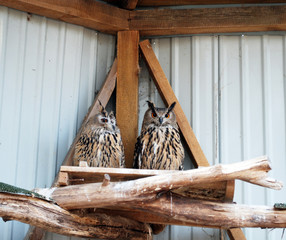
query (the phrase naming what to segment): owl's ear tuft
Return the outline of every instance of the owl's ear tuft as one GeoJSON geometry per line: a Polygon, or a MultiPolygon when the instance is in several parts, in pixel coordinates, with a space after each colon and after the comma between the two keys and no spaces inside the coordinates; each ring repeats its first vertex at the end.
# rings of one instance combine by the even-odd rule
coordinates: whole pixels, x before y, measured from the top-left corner
{"type": "Polygon", "coordinates": [[[105,109],[100,100],[98,100],[98,101],[100,105],[100,110],[98,111],[103,112],[105,109]]]}
{"type": "Polygon", "coordinates": [[[176,104],[176,102],[173,102],[168,108],[168,112],[172,111],[176,104]]]}
{"type": "Polygon", "coordinates": [[[148,107],[153,111],[151,112],[155,112],[155,106],[153,102],[147,100],[146,102],[148,103],[148,107]]]}
{"type": "Polygon", "coordinates": [[[112,110],[109,114],[109,117],[115,119],[115,116],[113,111],[112,110]]]}

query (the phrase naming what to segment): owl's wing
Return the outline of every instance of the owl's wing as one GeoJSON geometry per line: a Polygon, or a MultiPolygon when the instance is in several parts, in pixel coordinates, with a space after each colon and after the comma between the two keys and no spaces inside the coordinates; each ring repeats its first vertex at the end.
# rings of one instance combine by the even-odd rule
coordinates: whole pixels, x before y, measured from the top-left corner
{"type": "Polygon", "coordinates": [[[137,139],[137,141],[135,145],[134,155],[133,168],[138,169],[140,168],[141,164],[141,158],[142,144],[140,135],[137,139]]]}
{"type": "Polygon", "coordinates": [[[121,155],[122,153],[121,158],[119,165],[122,169],[123,168],[125,167],[125,159],[124,148],[121,136],[120,139],[119,144],[121,151],[121,155]]]}

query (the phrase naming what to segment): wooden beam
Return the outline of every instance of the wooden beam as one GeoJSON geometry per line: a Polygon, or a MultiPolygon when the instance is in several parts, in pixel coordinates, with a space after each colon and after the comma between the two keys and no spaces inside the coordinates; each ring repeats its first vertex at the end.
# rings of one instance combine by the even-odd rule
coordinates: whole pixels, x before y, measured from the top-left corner
{"type": "Polygon", "coordinates": [[[126,9],[131,10],[135,9],[137,5],[138,1],[139,0],[121,0],[121,6],[126,9]]]}
{"type": "Polygon", "coordinates": [[[244,32],[275,31],[286,31],[286,6],[256,6],[254,7],[238,7],[216,8],[180,9],[167,9],[141,10],[130,12],[130,30],[139,30],[141,36],[177,35],[184,34],[202,34],[244,32]]]}
{"type": "MultiPolygon", "coordinates": [[[[259,4],[263,3],[267,4],[274,3],[283,3],[286,1],[284,0],[140,0],[138,4],[138,6],[150,7],[167,6],[189,5],[207,5],[226,4],[259,4]]],[[[118,0],[116,0],[106,0],[109,2],[114,2],[118,0]]]]}
{"type": "Polygon", "coordinates": [[[71,23],[98,30],[106,33],[115,34],[119,31],[126,30],[128,29],[128,24],[129,12],[126,10],[117,8],[113,6],[91,0],[40,0],[16,0],[10,1],[4,0],[0,0],[1,5],[19,10],[44,16],[54,19],[63,21],[69,23],[71,23]]]}
{"type": "MultiPolygon", "coordinates": [[[[154,9],[130,11],[122,9],[106,4],[91,0],[84,1],[80,0],[16,0],[12,1],[0,0],[1,5],[63,21],[83,26],[107,33],[115,34],[119,31],[130,30],[139,31],[142,36],[176,35],[193,34],[203,34],[245,32],[274,31],[286,31],[286,6],[262,6],[240,7],[212,8],[178,9],[154,9]]],[[[138,0],[126,0],[127,6],[133,8],[138,0]]],[[[284,2],[281,0],[273,1],[268,2],[284,2]]],[[[162,0],[158,0],[158,4],[162,4],[162,0]]],[[[163,2],[173,4],[169,1],[163,2]]]]}
{"type": "Polygon", "coordinates": [[[92,217],[80,216],[71,213],[61,208],[56,204],[35,198],[19,195],[0,193],[0,215],[5,221],[10,220],[15,220],[37,226],[45,230],[56,233],[65,235],[89,238],[112,239],[132,239],[145,240],[152,239],[151,230],[148,224],[142,223],[119,216],[109,216],[105,214],[97,214],[92,217]]]}
{"type": "MultiPolygon", "coordinates": [[[[149,7],[170,6],[192,5],[209,5],[228,4],[262,4],[285,3],[285,0],[212,0],[182,0],[139,0],[137,6],[149,7]]],[[[117,0],[103,0],[108,3],[119,6],[119,1],[117,0]]]]}
{"type": "Polygon", "coordinates": [[[120,129],[124,145],[125,159],[126,167],[133,167],[133,161],[134,149],[138,133],[138,88],[139,66],[138,46],[139,40],[139,33],[136,31],[124,31],[118,32],[117,51],[118,64],[117,71],[116,103],[116,115],[117,123],[120,129]]]}
{"type": "Polygon", "coordinates": [[[159,91],[162,98],[167,106],[175,102],[177,103],[174,109],[177,118],[177,122],[180,128],[182,134],[194,158],[194,164],[197,166],[210,166],[199,144],[197,139],[179,102],[173,91],[171,86],[167,79],[159,62],[153,50],[149,40],[144,40],[139,44],[145,60],[149,69],[149,72],[153,79],[157,88],[159,91]]]}
{"type": "MultiPolygon", "coordinates": [[[[259,157],[251,160],[225,165],[220,165],[183,171],[177,171],[165,174],[128,181],[112,182],[105,186],[102,186],[102,183],[95,183],[75,185],[53,189],[48,193],[60,207],[67,209],[92,208],[115,206],[122,203],[127,204],[137,201],[147,201],[156,199],[160,193],[184,187],[189,187],[201,184],[207,184],[210,182],[219,182],[238,179],[258,185],[278,190],[282,188],[282,183],[272,179],[267,178],[267,172],[271,169],[267,158],[263,157],[259,157]]],[[[37,191],[42,195],[46,196],[45,191],[37,191]]],[[[129,171],[133,171],[131,168],[129,171]]]]}
{"type": "MultiPolygon", "coordinates": [[[[101,102],[103,106],[106,106],[115,88],[116,79],[117,63],[117,59],[115,59],[113,63],[112,67],[108,74],[106,79],[100,91],[97,95],[93,103],[89,109],[83,121],[82,125],[73,141],[72,145],[71,145],[67,154],[62,164],[62,166],[71,166],[72,164],[72,160],[74,155],[75,145],[79,138],[84,125],[86,124],[89,119],[97,113],[99,112],[100,106],[99,101],[101,102]]],[[[30,228],[26,236],[28,236],[26,238],[30,240],[39,240],[43,238],[45,234],[44,230],[37,227],[32,227],[34,228],[30,228]]],[[[58,174],[55,179],[53,185],[54,186],[61,185],[64,181],[68,182],[68,179],[65,180],[66,176],[60,175],[58,174]]]]}
{"type": "Polygon", "coordinates": [[[98,113],[100,109],[100,105],[99,100],[104,107],[107,105],[107,104],[115,88],[116,79],[117,63],[117,59],[115,59],[111,68],[103,85],[101,89],[97,95],[93,103],[89,109],[76,136],[74,139],[72,144],[62,164],[62,166],[71,166],[72,164],[72,160],[74,155],[75,145],[79,138],[81,133],[84,126],[88,121],[89,119],[98,113]]]}

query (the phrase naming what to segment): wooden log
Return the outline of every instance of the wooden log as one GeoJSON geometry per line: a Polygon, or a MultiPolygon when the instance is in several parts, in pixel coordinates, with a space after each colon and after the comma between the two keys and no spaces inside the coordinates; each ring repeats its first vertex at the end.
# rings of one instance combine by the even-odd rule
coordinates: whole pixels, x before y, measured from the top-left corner
{"type": "Polygon", "coordinates": [[[105,214],[95,214],[92,218],[88,217],[82,217],[71,213],[61,208],[55,204],[42,200],[26,196],[9,194],[5,193],[0,193],[0,216],[5,220],[15,220],[37,226],[47,231],[54,232],[60,234],[71,236],[107,239],[152,239],[151,230],[148,224],[140,223],[136,221],[117,216],[109,216],[105,214]]]}
{"type": "Polygon", "coordinates": [[[222,203],[206,201],[201,201],[192,199],[180,198],[173,194],[165,195],[153,201],[137,202],[119,205],[118,207],[123,206],[140,210],[160,216],[162,222],[157,222],[155,223],[174,225],[197,226],[215,228],[231,229],[232,228],[243,228],[247,227],[252,228],[286,228],[286,211],[276,210],[272,207],[265,206],[245,205],[230,203],[222,203]]]}
{"type": "Polygon", "coordinates": [[[133,162],[134,150],[136,141],[138,134],[138,89],[139,67],[138,63],[139,59],[139,51],[138,47],[139,41],[139,33],[136,31],[124,31],[118,32],[117,55],[118,60],[117,75],[116,98],[116,117],[117,123],[120,129],[124,147],[125,159],[126,167],[133,167],[133,162]]]}
{"type": "MultiPolygon", "coordinates": [[[[282,183],[272,179],[267,178],[267,172],[271,169],[268,161],[266,157],[261,157],[259,158],[227,165],[219,165],[184,171],[178,171],[174,173],[167,174],[143,178],[131,181],[119,182],[111,182],[103,188],[102,183],[95,183],[69,186],[65,187],[52,189],[51,197],[63,208],[68,209],[89,208],[93,208],[112,206],[122,203],[130,203],[136,201],[154,200],[159,193],[182,187],[213,182],[218,181],[216,182],[238,179],[262,186],[274,189],[282,189],[282,183]]],[[[40,194],[45,195],[41,190],[40,194]]]]}

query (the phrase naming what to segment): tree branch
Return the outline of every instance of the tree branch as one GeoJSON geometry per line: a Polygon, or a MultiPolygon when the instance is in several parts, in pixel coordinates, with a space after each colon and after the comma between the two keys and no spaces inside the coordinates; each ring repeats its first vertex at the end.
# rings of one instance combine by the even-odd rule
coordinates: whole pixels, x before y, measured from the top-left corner
{"type": "MultiPolygon", "coordinates": [[[[72,209],[114,206],[121,203],[130,203],[136,201],[142,201],[153,200],[157,198],[157,194],[167,191],[184,187],[189,187],[201,184],[207,184],[211,182],[219,182],[237,179],[277,190],[282,188],[282,182],[267,178],[267,173],[271,168],[268,159],[265,157],[260,157],[254,159],[227,165],[219,165],[184,171],[176,171],[166,174],[143,178],[131,181],[111,182],[107,186],[102,186],[102,183],[96,183],[76,185],[58,188],[54,188],[51,197],[62,207],[66,209],[72,209]]],[[[45,193],[38,191],[43,195],[45,193]]],[[[133,171],[131,168],[129,171],[133,171]]]]}
{"type": "Polygon", "coordinates": [[[82,217],[71,213],[52,203],[39,199],[31,197],[19,195],[15,195],[6,193],[0,193],[0,216],[5,220],[16,220],[36,226],[48,231],[71,236],[96,238],[105,239],[152,239],[150,228],[148,224],[142,223],[119,216],[111,216],[104,214],[97,214],[92,217],[82,217]]]}

